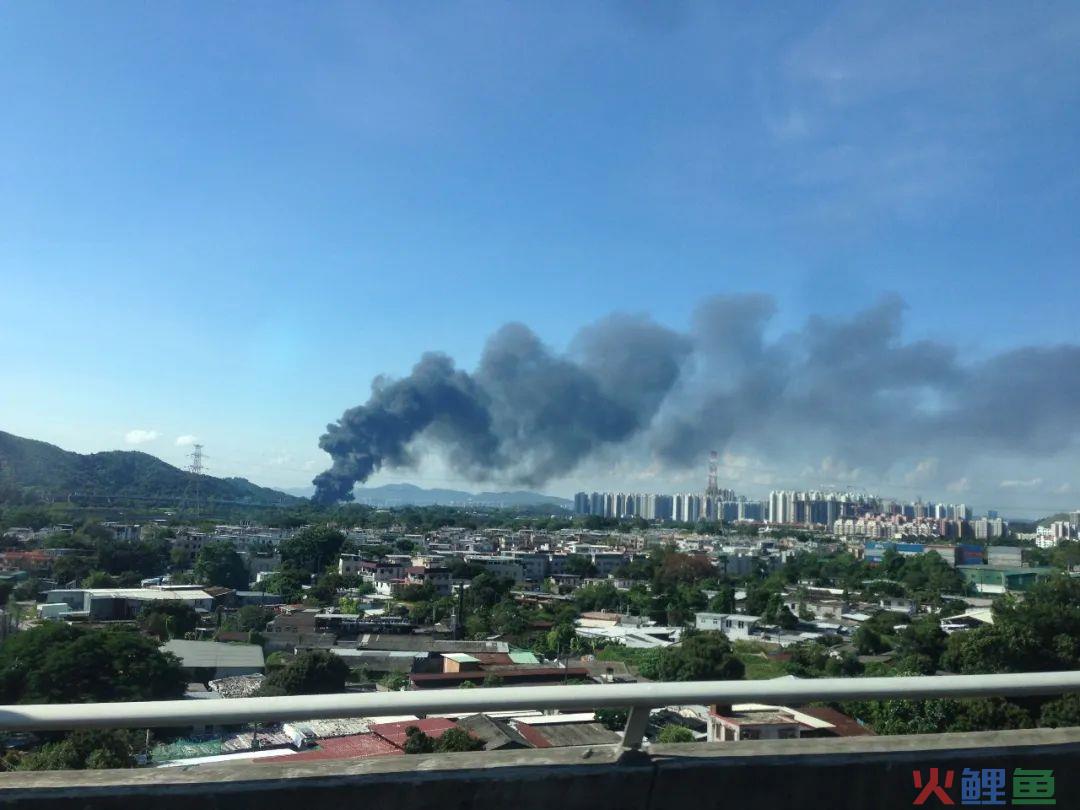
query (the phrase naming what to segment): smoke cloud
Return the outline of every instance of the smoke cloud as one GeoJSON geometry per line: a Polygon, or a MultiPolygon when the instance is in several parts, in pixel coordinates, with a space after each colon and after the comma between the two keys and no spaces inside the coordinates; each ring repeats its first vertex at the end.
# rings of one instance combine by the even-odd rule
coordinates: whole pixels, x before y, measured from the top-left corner
{"type": "MultiPolygon", "coordinates": [[[[642,316],[614,315],[581,329],[566,353],[556,353],[521,323],[506,325],[489,338],[476,371],[459,370],[446,354],[426,354],[403,379],[376,378],[369,401],[345,412],[319,440],[334,464],[315,479],[318,501],[350,500],[353,486],[383,467],[412,467],[418,442],[435,447],[461,477],[536,486],[566,474],[609,448],[642,447],[666,468],[679,469],[700,464],[704,449],[723,448],[786,461],[827,457],[838,464],[884,471],[900,462],[932,456],[966,460],[993,454],[1014,456],[1058,454],[1076,446],[1080,424],[1080,345],[1020,347],[973,362],[962,362],[956,347],[933,341],[905,341],[902,336],[903,300],[891,296],[846,320],[809,319],[801,328],[768,339],[777,306],[768,295],[718,296],[701,302],[687,331],[678,333],[642,316]]],[[[923,459],[916,472],[930,467],[923,459]]]]}

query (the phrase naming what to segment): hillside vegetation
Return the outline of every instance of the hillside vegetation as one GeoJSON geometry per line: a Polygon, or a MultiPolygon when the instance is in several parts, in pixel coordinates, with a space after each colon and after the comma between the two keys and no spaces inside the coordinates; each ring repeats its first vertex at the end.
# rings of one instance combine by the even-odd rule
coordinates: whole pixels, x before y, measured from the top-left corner
{"type": "Polygon", "coordinates": [[[299,503],[301,499],[267,488],[258,486],[242,478],[220,478],[204,475],[197,477],[146,453],[135,451],[110,451],[83,455],[67,451],[48,443],[19,437],[0,430],[0,493],[34,495],[50,499],[76,497],[130,498],[168,501],[181,498],[187,488],[198,480],[202,499],[280,505],[299,503]]]}

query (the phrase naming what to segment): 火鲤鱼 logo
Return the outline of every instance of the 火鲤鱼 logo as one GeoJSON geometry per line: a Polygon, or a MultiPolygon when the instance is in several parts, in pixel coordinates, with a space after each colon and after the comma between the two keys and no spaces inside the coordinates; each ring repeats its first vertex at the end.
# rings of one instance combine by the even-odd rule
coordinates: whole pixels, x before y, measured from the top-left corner
{"type": "Polygon", "coordinates": [[[974,805],[983,806],[1043,806],[1056,805],[1054,771],[1046,769],[1015,768],[1010,773],[1004,768],[974,768],[952,769],[932,767],[911,771],[915,794],[912,805],[921,806],[974,805]]]}

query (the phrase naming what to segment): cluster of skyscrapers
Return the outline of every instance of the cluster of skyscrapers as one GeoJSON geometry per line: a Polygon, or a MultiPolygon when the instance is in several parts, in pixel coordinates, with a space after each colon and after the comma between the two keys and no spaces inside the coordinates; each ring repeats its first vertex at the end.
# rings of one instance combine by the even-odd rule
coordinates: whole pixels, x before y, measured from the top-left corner
{"type": "MultiPolygon", "coordinates": [[[[911,520],[923,519],[969,521],[972,517],[972,509],[963,504],[927,503],[920,501],[904,503],[889,499],[882,499],[861,493],[772,491],[768,501],[768,522],[779,524],[808,524],[833,525],[836,520],[874,515],[887,517],[897,516],[911,520]]],[[[993,520],[999,516],[991,510],[986,517],[993,520]]]]}
{"type": "Polygon", "coordinates": [[[704,494],[687,493],[675,495],[613,492],[577,492],[574,499],[574,514],[621,519],[636,518],[691,523],[702,520],[732,522],[740,521],[763,522],[780,525],[823,526],[838,533],[890,537],[896,533],[905,534],[917,525],[927,536],[943,536],[955,529],[957,536],[974,534],[979,540],[999,536],[1007,532],[1007,526],[994,511],[972,524],[972,510],[966,505],[917,501],[906,503],[858,492],[773,490],[766,501],[752,501],[718,485],[718,457],[714,450],[709,457],[707,482],[704,494]]]}
{"type": "Polygon", "coordinates": [[[732,522],[741,520],[759,522],[766,519],[766,503],[759,501],[752,501],[737,496],[733,490],[718,487],[718,453],[712,450],[709,457],[705,494],[688,493],[671,495],[646,493],[578,492],[575,496],[575,514],[622,519],[639,517],[646,520],[664,520],[692,523],[702,520],[732,522]]]}
{"type": "Polygon", "coordinates": [[[752,521],[762,521],[765,517],[765,503],[737,497],[732,490],[718,489],[714,494],[700,494],[688,493],[671,495],[646,493],[578,492],[575,496],[575,513],[579,515],[595,515],[603,517],[624,519],[638,517],[648,520],[669,520],[679,522],[696,522],[700,520],[713,520],[731,522],[739,520],[752,521]]]}
{"type": "Polygon", "coordinates": [[[655,520],[694,523],[701,520],[731,522],[744,521],[786,525],[843,527],[839,533],[889,537],[895,532],[925,524],[925,533],[930,536],[949,533],[939,527],[948,525],[964,528],[957,535],[974,533],[979,539],[1000,536],[1008,527],[993,510],[979,521],[972,522],[972,510],[965,504],[930,503],[920,501],[905,503],[857,492],[835,492],[780,490],[771,492],[767,501],[757,501],[738,496],[733,490],[718,488],[711,473],[706,493],[663,494],[611,492],[577,492],[574,498],[574,510],[577,515],[594,515],[606,518],[655,520]],[[867,520],[882,524],[881,532],[867,530],[863,525],[867,520]]]}

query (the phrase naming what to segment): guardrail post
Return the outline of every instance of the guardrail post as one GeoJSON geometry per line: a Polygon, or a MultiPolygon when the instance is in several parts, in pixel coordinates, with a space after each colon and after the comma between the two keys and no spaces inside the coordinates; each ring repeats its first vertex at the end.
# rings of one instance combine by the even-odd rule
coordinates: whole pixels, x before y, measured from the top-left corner
{"type": "Polygon", "coordinates": [[[621,743],[623,749],[639,750],[642,745],[650,714],[650,707],[634,706],[630,708],[621,743]]]}

